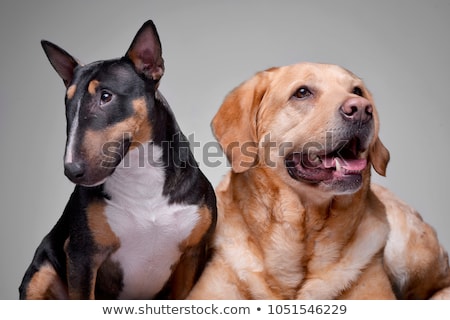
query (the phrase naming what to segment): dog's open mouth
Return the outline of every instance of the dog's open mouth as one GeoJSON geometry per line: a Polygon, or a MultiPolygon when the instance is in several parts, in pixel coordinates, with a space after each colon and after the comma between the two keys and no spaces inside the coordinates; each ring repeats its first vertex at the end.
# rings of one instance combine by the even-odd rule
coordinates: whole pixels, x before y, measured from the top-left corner
{"type": "Polygon", "coordinates": [[[361,180],[362,172],[367,166],[367,159],[362,156],[365,150],[359,138],[354,137],[349,141],[337,145],[331,152],[315,149],[302,152],[295,152],[288,155],[285,160],[285,164],[289,174],[292,178],[314,184],[322,182],[329,182],[335,180],[361,180]]]}

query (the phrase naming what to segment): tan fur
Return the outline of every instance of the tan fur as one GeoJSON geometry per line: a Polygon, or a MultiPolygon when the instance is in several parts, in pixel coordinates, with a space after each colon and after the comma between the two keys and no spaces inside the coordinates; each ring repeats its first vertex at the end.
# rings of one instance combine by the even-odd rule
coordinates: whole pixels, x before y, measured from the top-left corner
{"type": "MultiPolygon", "coordinates": [[[[291,66],[270,69],[259,73],[239,86],[228,95],[212,122],[212,128],[233,168],[217,188],[218,206],[218,221],[214,243],[214,256],[188,298],[193,299],[385,299],[402,298],[429,298],[435,291],[450,285],[450,275],[446,253],[439,245],[435,232],[411,209],[379,187],[370,185],[370,168],[385,176],[389,153],[379,138],[379,119],[372,96],[361,80],[350,72],[334,65],[304,63],[291,66]],[[327,144],[327,132],[338,132],[344,124],[337,110],[346,100],[354,96],[351,90],[355,87],[361,88],[365,97],[373,107],[373,126],[369,147],[362,154],[370,164],[363,170],[361,187],[354,192],[341,194],[323,183],[315,185],[293,179],[288,173],[285,164],[285,157],[308,143],[327,144]],[[292,98],[297,89],[305,85],[313,89],[315,95],[305,100],[292,98]]],[[[448,290],[435,298],[444,297],[448,290]]]]}
{"type": "Polygon", "coordinates": [[[53,299],[67,299],[67,286],[63,283],[50,263],[46,262],[40,267],[39,271],[34,274],[27,288],[27,299],[33,299],[40,300],[44,299],[48,300],[53,299]],[[42,290],[43,287],[46,290],[42,290]]]}
{"type": "Polygon", "coordinates": [[[93,201],[87,208],[87,212],[88,224],[89,228],[92,232],[93,239],[96,244],[100,247],[110,247],[114,249],[118,248],[120,244],[120,241],[110,227],[106,217],[104,213],[104,209],[107,204],[103,201],[93,201]]]}
{"type": "Polygon", "coordinates": [[[71,100],[74,97],[77,87],[74,83],[73,85],[69,86],[66,92],[66,95],[67,99],[71,100]]]}
{"type": "Polygon", "coordinates": [[[100,82],[97,80],[92,80],[91,82],[90,80],[88,87],[88,91],[91,95],[95,95],[98,85],[99,87],[100,82]]]}
{"type": "Polygon", "coordinates": [[[372,187],[380,199],[384,204],[388,213],[387,217],[392,228],[385,250],[385,259],[388,272],[390,276],[396,279],[396,289],[402,297],[412,299],[422,299],[427,298],[434,294],[433,298],[437,297],[442,298],[450,299],[450,274],[448,256],[447,252],[440,246],[436,233],[432,227],[425,223],[419,213],[408,205],[399,199],[390,191],[380,186],[374,185],[372,187]],[[440,293],[435,293],[440,289],[449,286],[440,293]]]}

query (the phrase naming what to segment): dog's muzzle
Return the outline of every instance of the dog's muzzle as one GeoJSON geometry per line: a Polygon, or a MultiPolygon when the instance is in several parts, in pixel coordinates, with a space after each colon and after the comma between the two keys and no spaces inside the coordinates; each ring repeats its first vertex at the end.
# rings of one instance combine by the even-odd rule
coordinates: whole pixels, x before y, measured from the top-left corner
{"type": "Polygon", "coordinates": [[[367,159],[360,156],[364,151],[361,145],[361,141],[356,137],[345,143],[343,142],[330,152],[323,150],[319,150],[299,152],[292,153],[286,157],[285,161],[286,167],[291,177],[295,179],[314,184],[330,181],[336,179],[355,178],[362,175],[362,171],[367,167],[367,159]]]}
{"type": "Polygon", "coordinates": [[[344,102],[339,109],[339,113],[341,118],[341,126],[337,129],[332,130],[328,132],[326,141],[324,147],[318,147],[319,144],[313,144],[315,148],[308,148],[306,144],[301,151],[290,153],[285,159],[285,165],[289,174],[293,179],[310,184],[316,184],[323,183],[338,193],[347,193],[356,191],[362,185],[362,175],[368,164],[367,155],[367,151],[370,142],[373,137],[374,126],[373,123],[373,109],[369,101],[362,97],[352,97],[344,102]]]}

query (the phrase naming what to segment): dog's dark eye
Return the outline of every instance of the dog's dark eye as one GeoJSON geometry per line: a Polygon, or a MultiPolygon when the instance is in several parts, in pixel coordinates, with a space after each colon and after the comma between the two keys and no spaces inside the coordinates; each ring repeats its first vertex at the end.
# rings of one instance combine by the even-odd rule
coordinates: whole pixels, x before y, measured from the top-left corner
{"type": "Polygon", "coordinates": [[[363,92],[361,88],[359,87],[354,87],[352,93],[354,94],[362,97],[363,96],[363,92]]]}
{"type": "Polygon", "coordinates": [[[101,93],[100,100],[100,104],[102,105],[107,103],[111,101],[113,96],[112,94],[106,91],[102,91],[101,93]]]}
{"type": "Polygon", "coordinates": [[[303,86],[299,88],[294,94],[295,97],[300,99],[304,99],[312,95],[312,93],[308,87],[304,86],[303,86]]]}

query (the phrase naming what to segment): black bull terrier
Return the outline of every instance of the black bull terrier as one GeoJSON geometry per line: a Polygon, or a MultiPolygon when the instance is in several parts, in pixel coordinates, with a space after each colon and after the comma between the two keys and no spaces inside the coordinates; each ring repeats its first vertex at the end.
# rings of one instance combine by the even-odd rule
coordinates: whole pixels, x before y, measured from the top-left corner
{"type": "Polygon", "coordinates": [[[25,274],[19,290],[21,299],[149,299],[153,298],[184,299],[200,275],[209,257],[210,241],[216,222],[216,200],[212,186],[199,169],[190,150],[188,141],[179,128],[167,102],[158,90],[158,84],[164,72],[164,64],[159,36],[152,21],[148,21],[139,30],[124,57],[82,65],[67,52],[50,42],[42,41],[43,50],[67,88],[65,100],[67,124],[67,139],[64,160],[65,175],[77,185],[60,219],[38,247],[31,264],[25,274]]]}

